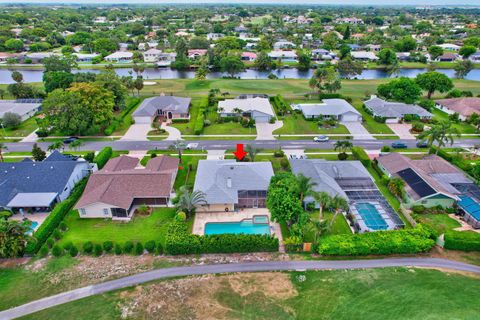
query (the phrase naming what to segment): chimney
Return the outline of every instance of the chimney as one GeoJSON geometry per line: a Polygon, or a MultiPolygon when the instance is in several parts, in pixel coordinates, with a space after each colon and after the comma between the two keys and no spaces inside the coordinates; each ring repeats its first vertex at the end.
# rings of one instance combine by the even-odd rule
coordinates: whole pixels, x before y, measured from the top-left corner
{"type": "Polygon", "coordinates": [[[227,179],[227,187],[230,188],[232,187],[232,180],[229,176],[227,179]]]}

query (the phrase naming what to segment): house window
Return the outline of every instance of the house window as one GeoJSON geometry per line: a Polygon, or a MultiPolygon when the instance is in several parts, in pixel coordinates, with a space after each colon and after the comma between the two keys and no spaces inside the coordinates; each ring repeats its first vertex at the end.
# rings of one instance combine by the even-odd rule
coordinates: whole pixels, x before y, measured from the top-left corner
{"type": "Polygon", "coordinates": [[[81,208],[79,209],[80,213],[81,216],[85,216],[86,214],[86,210],[83,208],[81,208]]]}
{"type": "Polygon", "coordinates": [[[104,215],[107,216],[109,215],[109,210],[106,208],[104,208],[103,211],[104,215]]]}

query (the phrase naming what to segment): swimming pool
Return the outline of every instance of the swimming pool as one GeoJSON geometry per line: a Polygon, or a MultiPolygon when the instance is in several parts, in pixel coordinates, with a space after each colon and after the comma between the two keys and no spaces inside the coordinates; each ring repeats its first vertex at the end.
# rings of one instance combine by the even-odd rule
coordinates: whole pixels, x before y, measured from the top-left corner
{"type": "Polygon", "coordinates": [[[369,203],[356,203],[355,207],[358,214],[368,228],[374,230],[387,230],[389,227],[387,223],[381,215],[373,204],[369,203]]]}
{"type": "Polygon", "coordinates": [[[38,226],[38,222],[34,221],[31,221],[31,223],[28,229],[27,234],[33,234],[33,231],[34,233],[36,227],[38,226]]]}
{"type": "Polygon", "coordinates": [[[231,222],[209,223],[205,223],[205,228],[204,235],[223,234],[270,234],[270,228],[268,222],[268,217],[265,219],[261,218],[259,222],[258,219],[262,216],[254,217],[255,221],[254,223],[252,219],[246,219],[239,222],[231,222]]]}

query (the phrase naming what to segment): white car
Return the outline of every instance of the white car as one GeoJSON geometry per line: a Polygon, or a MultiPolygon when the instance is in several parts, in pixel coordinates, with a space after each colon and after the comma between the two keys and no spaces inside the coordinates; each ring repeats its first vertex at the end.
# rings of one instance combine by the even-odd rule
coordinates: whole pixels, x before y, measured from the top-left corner
{"type": "Polygon", "coordinates": [[[186,145],[186,149],[188,150],[192,150],[197,148],[198,147],[198,143],[189,143],[186,145]]]}
{"type": "Polygon", "coordinates": [[[320,136],[315,137],[314,136],[313,141],[318,142],[325,142],[329,141],[329,137],[322,135],[320,136]]]}

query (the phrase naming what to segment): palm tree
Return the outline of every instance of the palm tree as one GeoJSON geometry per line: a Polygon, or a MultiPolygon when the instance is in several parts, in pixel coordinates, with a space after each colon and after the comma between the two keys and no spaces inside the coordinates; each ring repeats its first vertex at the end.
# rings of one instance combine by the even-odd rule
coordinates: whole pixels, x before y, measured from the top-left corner
{"type": "Polygon", "coordinates": [[[313,191],[313,187],[317,185],[318,184],[310,179],[312,178],[307,177],[302,174],[298,174],[296,177],[298,189],[300,193],[300,200],[303,204],[304,197],[310,195],[313,191]]]}
{"type": "Polygon", "coordinates": [[[389,181],[388,186],[389,191],[400,199],[403,199],[404,195],[404,189],[405,183],[402,179],[398,178],[393,178],[389,181]]]}
{"type": "Polygon", "coordinates": [[[252,144],[248,144],[245,146],[245,150],[248,154],[251,161],[254,162],[255,160],[256,155],[262,150],[258,148],[255,148],[252,144]]]}
{"type": "Polygon", "coordinates": [[[431,147],[436,141],[437,147],[436,154],[438,154],[440,148],[448,144],[452,145],[454,141],[455,137],[461,137],[461,135],[457,128],[451,127],[451,123],[447,121],[442,121],[437,125],[433,125],[427,130],[418,135],[417,140],[427,140],[429,146],[431,147]]]}
{"type": "Polygon", "coordinates": [[[61,149],[63,150],[64,146],[64,145],[62,141],[57,141],[48,146],[47,150],[49,151],[53,151],[61,149]]]}
{"type": "Polygon", "coordinates": [[[72,150],[77,151],[80,147],[84,145],[84,142],[81,140],[76,140],[72,141],[69,145],[69,148],[72,150]]]}
{"type": "Polygon", "coordinates": [[[351,142],[347,140],[340,140],[335,143],[334,148],[335,151],[339,151],[340,152],[338,156],[339,160],[343,160],[347,159],[348,156],[347,156],[346,152],[351,150],[353,146],[352,142],[351,142]]]}
{"type": "Polygon", "coordinates": [[[207,204],[204,192],[198,190],[194,191],[190,191],[187,186],[182,186],[179,190],[178,201],[176,205],[177,209],[185,212],[188,217],[195,212],[196,207],[200,205],[205,205],[207,204]]]}
{"type": "Polygon", "coordinates": [[[331,230],[331,228],[338,215],[341,211],[346,211],[350,208],[349,207],[347,200],[345,198],[338,196],[340,195],[335,195],[331,200],[329,204],[329,205],[335,212],[333,217],[328,226],[328,230],[331,230]]]}
{"type": "Polygon", "coordinates": [[[319,220],[322,221],[323,219],[323,211],[325,207],[329,206],[329,204],[331,200],[331,196],[326,192],[314,192],[312,195],[317,203],[319,204],[319,220]]]}
{"type": "Polygon", "coordinates": [[[27,224],[25,222],[21,222],[10,220],[6,220],[0,219],[0,258],[13,258],[21,256],[24,251],[28,236],[27,234],[28,228],[27,224]]]}
{"type": "Polygon", "coordinates": [[[315,245],[323,232],[324,233],[327,229],[327,225],[326,221],[312,220],[310,220],[308,227],[313,234],[313,241],[315,245]]]}
{"type": "Polygon", "coordinates": [[[184,141],[180,140],[176,140],[170,147],[170,149],[176,150],[178,153],[178,157],[181,164],[182,162],[182,152],[186,147],[186,145],[184,141]]]}
{"type": "Polygon", "coordinates": [[[3,162],[4,162],[3,153],[4,151],[8,150],[8,148],[5,144],[0,142],[0,161],[3,162]]]}

